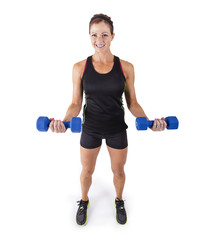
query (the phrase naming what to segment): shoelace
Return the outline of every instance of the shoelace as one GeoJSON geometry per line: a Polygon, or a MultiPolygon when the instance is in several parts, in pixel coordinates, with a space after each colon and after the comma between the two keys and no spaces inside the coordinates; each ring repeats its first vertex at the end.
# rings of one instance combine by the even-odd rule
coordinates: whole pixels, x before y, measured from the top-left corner
{"type": "Polygon", "coordinates": [[[81,207],[79,207],[80,213],[81,214],[85,213],[84,212],[87,208],[87,203],[83,202],[85,201],[80,200],[76,202],[79,204],[77,205],[81,207]]]}
{"type": "Polygon", "coordinates": [[[120,200],[118,199],[114,202],[116,202],[116,208],[121,211],[120,212],[123,216],[125,214],[124,203],[125,200],[120,200]]]}

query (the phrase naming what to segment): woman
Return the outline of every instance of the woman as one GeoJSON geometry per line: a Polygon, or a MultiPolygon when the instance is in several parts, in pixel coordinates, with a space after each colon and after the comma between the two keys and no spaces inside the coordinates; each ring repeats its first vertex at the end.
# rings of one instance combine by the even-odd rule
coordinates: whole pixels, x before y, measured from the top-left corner
{"type": "MultiPolygon", "coordinates": [[[[141,107],[138,103],[136,98],[134,86],[134,69],[133,64],[120,59],[111,53],[110,48],[111,43],[114,38],[113,25],[111,18],[103,14],[96,14],[91,19],[89,26],[89,32],[92,45],[95,51],[93,55],[82,61],[75,63],[73,67],[73,95],[72,102],[67,111],[63,121],[71,121],[72,117],[78,116],[82,107],[83,91],[85,95],[85,103],[83,109],[83,117],[82,130],[80,142],[80,151],[82,167],[82,171],[80,176],[82,195],[76,216],[76,220],[79,225],[84,225],[87,220],[87,210],[89,203],[88,192],[92,182],[92,175],[94,171],[97,157],[101,147],[102,139],[106,139],[107,148],[110,155],[112,172],[113,172],[113,180],[116,192],[115,204],[116,210],[116,219],[119,224],[126,224],[127,217],[122,196],[125,182],[125,177],[124,166],[126,162],[128,145],[126,130],[128,127],[124,120],[124,111],[122,99],[122,95],[124,91],[128,108],[134,117],[145,117],[149,120],[141,107]]],[[[53,132],[65,132],[66,130],[62,121],[51,119],[50,128],[53,132]]],[[[162,119],[155,119],[152,131],[162,131],[167,127],[163,117],[162,119]]]]}

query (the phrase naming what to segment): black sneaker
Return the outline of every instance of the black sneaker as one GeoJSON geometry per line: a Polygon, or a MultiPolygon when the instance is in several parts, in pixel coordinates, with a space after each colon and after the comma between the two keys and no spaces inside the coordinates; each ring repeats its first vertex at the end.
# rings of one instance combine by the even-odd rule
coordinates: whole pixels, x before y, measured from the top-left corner
{"type": "Polygon", "coordinates": [[[126,212],[124,206],[124,202],[123,200],[119,200],[118,198],[116,199],[115,199],[116,215],[116,221],[120,224],[125,224],[127,221],[127,217],[126,212]]]}
{"type": "Polygon", "coordinates": [[[88,217],[87,209],[89,206],[89,200],[87,201],[79,200],[81,201],[77,201],[79,207],[76,215],[76,220],[77,224],[81,225],[85,225],[87,221],[88,217]]]}

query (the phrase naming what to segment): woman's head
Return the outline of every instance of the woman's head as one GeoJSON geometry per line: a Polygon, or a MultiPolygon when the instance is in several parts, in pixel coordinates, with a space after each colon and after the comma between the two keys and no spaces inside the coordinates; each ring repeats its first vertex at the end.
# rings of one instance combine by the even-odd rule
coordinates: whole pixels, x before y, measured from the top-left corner
{"type": "Polygon", "coordinates": [[[109,49],[111,42],[113,39],[115,35],[113,32],[114,28],[113,27],[113,23],[111,20],[111,18],[106,15],[102,14],[95,14],[91,19],[89,25],[89,32],[92,44],[96,51],[104,51],[109,49]]]}

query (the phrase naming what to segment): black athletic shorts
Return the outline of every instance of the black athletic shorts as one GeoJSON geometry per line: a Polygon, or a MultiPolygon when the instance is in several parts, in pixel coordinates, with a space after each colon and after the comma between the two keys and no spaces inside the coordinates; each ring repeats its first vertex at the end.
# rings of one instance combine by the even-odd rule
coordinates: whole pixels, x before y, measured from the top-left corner
{"type": "Polygon", "coordinates": [[[105,134],[105,135],[93,133],[89,133],[86,131],[82,130],[80,141],[80,145],[85,148],[91,149],[99,147],[102,143],[102,139],[105,139],[108,146],[112,148],[121,149],[126,148],[128,145],[127,134],[126,129],[123,131],[118,133],[110,134],[105,134]]]}

